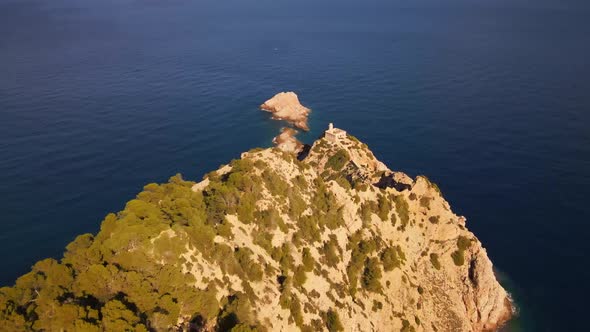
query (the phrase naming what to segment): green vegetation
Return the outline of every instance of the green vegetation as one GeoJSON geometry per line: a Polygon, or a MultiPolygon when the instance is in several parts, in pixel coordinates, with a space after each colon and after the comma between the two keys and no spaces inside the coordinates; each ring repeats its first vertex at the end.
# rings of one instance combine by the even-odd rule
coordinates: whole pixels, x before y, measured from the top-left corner
{"type": "MultiPolygon", "coordinates": [[[[366,270],[366,263],[368,255],[378,250],[377,239],[365,240],[362,239],[362,234],[360,231],[350,235],[348,246],[349,250],[352,249],[351,258],[347,267],[347,274],[349,282],[349,292],[354,297],[356,293],[360,274],[364,268],[367,273],[365,281],[368,281],[362,285],[365,286],[370,283],[372,284],[374,277],[380,278],[381,272],[375,272],[375,266],[371,265],[369,271],[366,270]]],[[[374,262],[370,264],[374,264],[374,262]]]]}
{"type": "MultiPolygon", "coordinates": [[[[292,194],[306,183],[300,179],[293,188],[268,168],[263,170],[261,182],[254,171],[255,167],[267,167],[264,163],[241,159],[230,162],[231,169],[227,174],[209,173],[206,177],[211,182],[201,193],[190,190],[194,182],[184,181],[178,174],[164,184],[150,184],[118,214],[109,214],[102,223],[100,232],[95,236],[84,234],[68,245],[61,262],[49,259],[38,262],[29,273],[18,279],[14,287],[0,289],[0,320],[7,323],[7,330],[57,329],[74,330],[163,330],[176,325],[179,315],[191,316],[202,322],[213,320],[229,322],[227,330],[252,330],[256,323],[251,321],[245,309],[256,297],[248,282],[243,283],[245,294],[224,304],[217,302],[215,285],[211,284],[204,290],[194,289],[194,275],[182,273],[183,268],[194,269],[196,256],[189,254],[189,249],[201,253],[205,259],[220,266],[224,273],[235,274],[250,282],[262,280],[265,271],[247,247],[234,249],[212,241],[216,234],[225,237],[233,237],[232,226],[224,216],[234,214],[245,224],[256,221],[259,234],[254,241],[270,252],[277,251],[271,246],[272,236],[268,231],[278,228],[286,232],[288,229],[276,209],[256,211],[256,196],[264,186],[277,196],[292,194]],[[44,319],[50,311],[52,319],[44,319]]],[[[288,246],[279,248],[277,258],[283,270],[291,268],[292,260],[288,246]]],[[[304,203],[291,198],[293,213],[300,214],[304,203]]]]}
{"type": "Polygon", "coordinates": [[[302,264],[296,268],[293,276],[293,280],[294,284],[298,287],[302,287],[307,279],[305,268],[302,264]]]}
{"type": "Polygon", "coordinates": [[[409,206],[407,202],[402,195],[399,195],[394,197],[394,201],[396,206],[396,211],[399,216],[401,221],[401,226],[404,230],[406,226],[409,222],[409,206]]]}
{"type": "Polygon", "coordinates": [[[359,214],[360,214],[363,225],[364,228],[369,227],[371,226],[373,210],[371,205],[369,202],[365,202],[360,206],[359,210],[360,208],[359,214]]]}
{"type": "Polygon", "coordinates": [[[458,249],[451,254],[451,256],[456,266],[461,266],[463,265],[465,260],[464,255],[464,251],[469,248],[471,244],[471,240],[468,238],[464,236],[459,236],[457,240],[457,247],[458,249]]]}
{"type": "Polygon", "coordinates": [[[383,289],[380,280],[382,274],[380,264],[377,258],[373,257],[366,260],[364,271],[362,277],[362,284],[363,288],[369,291],[375,292],[379,292],[383,289]]]}
{"type": "MultiPolygon", "coordinates": [[[[312,216],[314,220],[310,222],[316,223],[322,231],[324,227],[333,230],[344,225],[342,214],[342,206],[338,204],[334,194],[327,190],[325,184],[321,178],[317,178],[314,183],[317,188],[311,202],[312,216]]],[[[309,235],[305,233],[301,235],[306,239],[309,239],[309,235]]],[[[306,225],[306,227],[314,227],[311,225],[306,225]]]]}
{"type": "Polygon", "coordinates": [[[389,216],[391,209],[391,204],[387,197],[386,196],[381,194],[378,199],[378,216],[382,219],[380,220],[385,221],[389,220],[389,216]]]}
{"type": "Polygon", "coordinates": [[[337,312],[331,309],[329,309],[327,313],[325,315],[325,325],[329,332],[334,332],[343,331],[344,329],[338,314],[337,312]]]}
{"type": "Polygon", "coordinates": [[[319,242],[321,239],[321,231],[317,221],[314,217],[310,216],[301,216],[298,223],[299,229],[297,235],[302,238],[307,240],[310,244],[315,242],[319,242]]]}
{"type": "Polygon", "coordinates": [[[354,184],[354,189],[361,192],[365,192],[370,187],[367,184],[359,181],[354,184]]]}
{"type": "Polygon", "coordinates": [[[405,255],[400,246],[398,245],[392,247],[388,247],[384,249],[380,256],[383,263],[383,267],[385,271],[390,271],[396,268],[400,268],[404,263],[406,259],[405,255]]]}
{"type": "Polygon", "coordinates": [[[291,245],[286,242],[281,247],[277,247],[273,248],[273,252],[271,256],[275,261],[279,262],[280,267],[283,275],[287,275],[291,269],[293,265],[293,259],[290,253],[291,251],[291,245]]]}
{"type": "Polygon", "coordinates": [[[297,296],[293,296],[293,297],[290,302],[289,308],[288,308],[291,314],[291,317],[295,323],[299,328],[302,328],[304,324],[303,323],[303,315],[301,305],[299,300],[297,296]]]}
{"type": "Polygon", "coordinates": [[[333,179],[340,185],[340,186],[347,190],[351,190],[352,189],[352,185],[350,181],[346,178],[342,176],[338,176],[333,179]]]}
{"type": "MultiPolygon", "coordinates": [[[[150,184],[117,215],[109,214],[102,223],[100,232],[95,236],[85,233],[69,244],[61,262],[51,259],[43,260],[34,265],[32,271],[19,278],[13,288],[0,288],[0,320],[6,324],[3,328],[16,331],[45,330],[162,330],[174,325],[181,314],[198,317],[203,320],[211,320],[220,314],[220,306],[215,297],[216,288],[212,285],[202,291],[191,287],[195,280],[191,274],[183,274],[179,265],[187,263],[182,256],[187,248],[182,244],[187,243],[210,259],[216,259],[215,254],[224,250],[212,241],[217,227],[225,222],[214,209],[230,210],[232,199],[240,200],[230,191],[216,185],[207,195],[191,191],[192,182],[185,181],[179,176],[174,176],[165,185],[150,184]],[[222,196],[229,200],[219,200],[222,196]]],[[[239,262],[244,264],[253,279],[259,278],[260,272],[244,255],[238,254],[239,262]]],[[[235,316],[238,321],[244,317],[235,316]]]]}
{"type": "Polygon", "coordinates": [[[342,149],[341,149],[331,156],[330,157],[326,163],[326,168],[330,168],[335,171],[337,172],[341,170],[350,159],[350,156],[346,150],[342,149]]]}
{"type": "Polygon", "coordinates": [[[400,331],[401,332],[415,332],[415,328],[410,324],[408,320],[404,319],[403,321],[402,319],[402,327],[400,331]]]}
{"type": "Polygon", "coordinates": [[[325,258],[326,262],[327,265],[331,267],[336,267],[340,260],[340,254],[339,249],[338,242],[335,236],[332,234],[329,241],[325,242],[323,248],[323,254],[325,258]]]}
{"type": "Polygon", "coordinates": [[[459,250],[463,250],[463,251],[469,248],[471,244],[471,240],[468,238],[464,236],[459,236],[457,240],[457,246],[459,250]]]}
{"type": "Polygon", "coordinates": [[[306,248],[303,248],[302,256],[302,260],[305,272],[312,272],[315,264],[315,261],[309,249],[310,248],[304,247],[306,248]]]}
{"type": "Polygon", "coordinates": [[[379,301],[375,300],[373,300],[372,312],[373,311],[375,312],[382,309],[383,307],[383,303],[379,301]]]}
{"type": "Polygon", "coordinates": [[[441,266],[440,261],[439,263],[439,258],[438,254],[434,253],[431,253],[430,256],[430,260],[433,266],[436,270],[440,270],[441,266]]]}
{"type": "Polygon", "coordinates": [[[420,198],[419,202],[421,207],[423,207],[429,209],[430,207],[430,202],[432,199],[432,198],[425,196],[424,196],[420,198]]]}
{"type": "Polygon", "coordinates": [[[252,251],[248,248],[238,248],[234,251],[234,255],[241,268],[245,273],[248,280],[251,281],[258,281],[262,280],[263,272],[261,265],[251,259],[252,251]]]}

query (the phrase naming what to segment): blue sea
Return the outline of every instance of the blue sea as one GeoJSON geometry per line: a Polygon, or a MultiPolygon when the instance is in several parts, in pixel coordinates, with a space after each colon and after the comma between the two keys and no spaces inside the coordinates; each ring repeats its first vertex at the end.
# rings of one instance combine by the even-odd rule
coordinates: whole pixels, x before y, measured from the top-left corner
{"type": "Polygon", "coordinates": [[[590,281],[590,58],[590,5],[588,1],[562,0],[321,0],[223,0],[0,0],[0,285],[11,285],[39,259],[59,256],[78,233],[96,232],[105,214],[119,210],[147,183],[165,181],[176,172],[195,180],[252,147],[268,146],[282,125],[257,108],[278,91],[297,91],[303,104],[311,108],[310,131],[299,137],[309,144],[332,122],[364,141],[389,167],[415,176],[423,173],[438,184],[456,212],[467,217],[468,227],[482,240],[504,285],[511,291],[521,313],[506,331],[586,331],[590,281]]]}

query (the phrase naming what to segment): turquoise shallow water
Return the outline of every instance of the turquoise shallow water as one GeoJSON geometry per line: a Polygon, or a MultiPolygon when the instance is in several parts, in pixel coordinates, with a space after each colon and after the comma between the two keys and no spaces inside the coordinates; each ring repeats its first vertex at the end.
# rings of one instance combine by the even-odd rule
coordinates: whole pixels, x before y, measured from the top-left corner
{"type": "Polygon", "coordinates": [[[312,131],[301,136],[310,143],[331,121],[363,140],[390,167],[413,175],[426,174],[439,185],[456,212],[467,216],[468,226],[485,244],[503,282],[516,298],[522,316],[507,328],[511,331],[585,331],[585,300],[590,294],[588,260],[590,173],[590,79],[589,6],[581,1],[328,1],[174,1],[0,0],[0,210],[1,285],[11,284],[39,258],[60,256],[66,244],[80,233],[97,231],[100,221],[108,212],[120,210],[146,183],[162,181],[178,172],[191,179],[199,179],[203,174],[254,146],[267,146],[281,127],[257,106],[279,90],[294,90],[313,111],[310,120],[312,131]]]}

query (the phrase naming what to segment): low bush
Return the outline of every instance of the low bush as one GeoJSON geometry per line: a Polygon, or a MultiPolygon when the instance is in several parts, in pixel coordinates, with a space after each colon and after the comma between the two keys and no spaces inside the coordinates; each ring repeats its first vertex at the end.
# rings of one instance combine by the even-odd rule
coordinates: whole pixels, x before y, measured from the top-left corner
{"type": "Polygon", "coordinates": [[[398,245],[392,247],[388,247],[384,249],[380,256],[383,263],[384,271],[390,271],[396,268],[400,268],[404,263],[406,259],[405,255],[400,246],[398,245]]]}
{"type": "Polygon", "coordinates": [[[329,309],[327,313],[325,315],[325,325],[329,332],[336,332],[343,331],[344,329],[338,314],[337,312],[331,309],[329,309]]]}
{"type": "Polygon", "coordinates": [[[441,266],[441,263],[440,265],[438,254],[434,253],[431,253],[430,256],[430,260],[433,266],[436,270],[440,270],[441,266]]]}
{"type": "Polygon", "coordinates": [[[326,167],[332,169],[337,172],[341,170],[350,159],[350,156],[346,150],[342,149],[340,149],[340,150],[330,157],[326,163],[326,167]]]}

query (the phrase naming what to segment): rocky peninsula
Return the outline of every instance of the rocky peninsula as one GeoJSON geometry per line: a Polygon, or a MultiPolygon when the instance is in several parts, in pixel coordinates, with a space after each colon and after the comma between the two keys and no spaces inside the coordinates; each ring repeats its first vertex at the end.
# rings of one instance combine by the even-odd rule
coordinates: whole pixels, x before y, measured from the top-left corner
{"type": "Polygon", "coordinates": [[[455,214],[437,185],[424,176],[412,177],[390,169],[376,158],[367,145],[342,130],[330,127],[330,131],[315,141],[304,159],[278,148],[254,149],[196,181],[175,176],[163,184],[150,183],[118,213],[106,216],[97,234],[82,234],[67,246],[63,258],[39,261],[11,287],[0,288],[0,322],[6,331],[401,331],[494,331],[512,316],[512,305],[507,293],[495,278],[492,263],[478,238],[467,229],[465,218],[455,214]]]}

